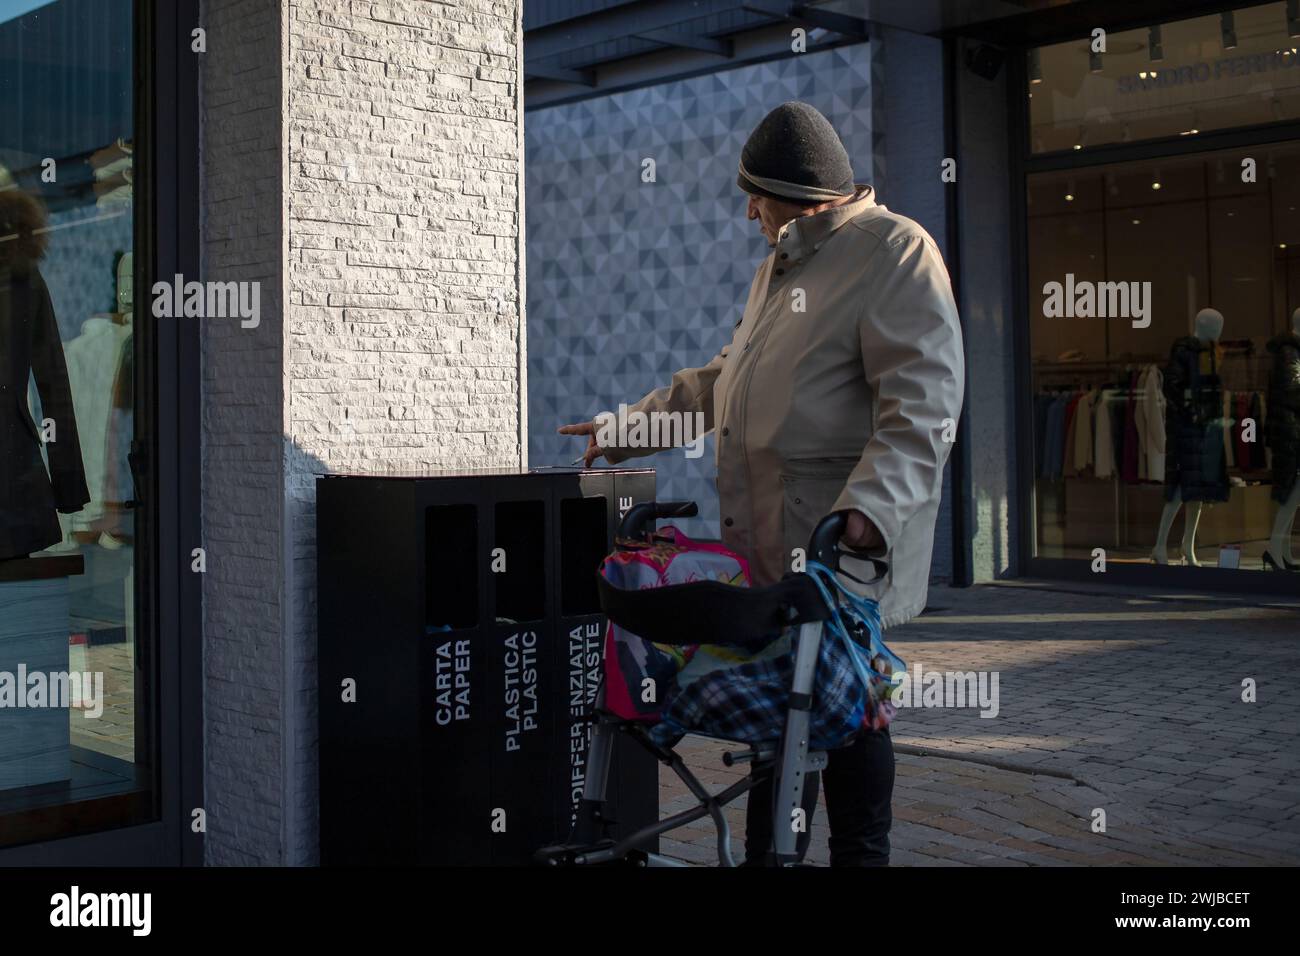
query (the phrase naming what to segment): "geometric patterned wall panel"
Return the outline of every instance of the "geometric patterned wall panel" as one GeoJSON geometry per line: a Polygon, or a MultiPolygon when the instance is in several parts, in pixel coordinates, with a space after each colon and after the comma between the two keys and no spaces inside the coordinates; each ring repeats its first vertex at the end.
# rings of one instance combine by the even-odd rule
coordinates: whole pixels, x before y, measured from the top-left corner
{"type": "MultiPolygon", "coordinates": [[[[525,113],[529,465],[567,464],[582,451],[578,440],[554,434],[560,424],[584,420],[668,383],[677,369],[706,364],[731,338],[756,268],[769,249],[756,224],[745,219],[745,196],[734,183],[740,151],[750,132],[770,109],[792,98],[810,103],[826,114],[847,146],[858,183],[872,180],[870,44],[860,43],[525,113]],[[641,182],[643,159],[655,159],[656,183],[641,182]]],[[[680,449],[637,461],[657,467],[660,498],[698,500],[702,514],[686,528],[702,537],[718,537],[718,523],[712,437],[700,458],[688,459],[680,449]]]]}

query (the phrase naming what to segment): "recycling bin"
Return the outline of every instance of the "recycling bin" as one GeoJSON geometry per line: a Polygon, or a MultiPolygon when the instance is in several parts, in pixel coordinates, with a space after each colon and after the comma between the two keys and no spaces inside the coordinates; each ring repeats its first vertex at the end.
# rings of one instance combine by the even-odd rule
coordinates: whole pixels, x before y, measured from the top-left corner
{"type": "MultiPolygon", "coordinates": [[[[622,514],[636,502],[654,498],[654,471],[646,469],[539,469],[320,476],[317,481],[318,644],[321,864],[522,865],[536,849],[566,839],[582,792],[591,727],[587,717],[601,674],[605,621],[599,610],[595,576],[622,514]]],[[[657,819],[657,763],[629,740],[616,751],[612,770],[614,835],[631,832],[657,819]]]]}

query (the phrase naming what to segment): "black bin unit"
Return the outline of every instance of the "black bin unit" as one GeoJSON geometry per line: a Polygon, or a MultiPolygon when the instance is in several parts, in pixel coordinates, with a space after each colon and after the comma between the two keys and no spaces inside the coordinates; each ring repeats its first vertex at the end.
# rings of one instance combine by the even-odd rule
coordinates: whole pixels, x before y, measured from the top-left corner
{"type": "MultiPolygon", "coordinates": [[[[545,469],[530,471],[321,476],[317,483],[318,619],[321,861],[323,865],[412,864],[453,865],[526,865],[537,848],[567,838],[585,774],[590,725],[584,719],[601,672],[605,625],[596,597],[595,570],[628,506],[654,497],[654,471],[640,469],[545,469]]],[[[619,740],[609,786],[616,835],[657,820],[657,763],[629,740],[619,740]]]]}

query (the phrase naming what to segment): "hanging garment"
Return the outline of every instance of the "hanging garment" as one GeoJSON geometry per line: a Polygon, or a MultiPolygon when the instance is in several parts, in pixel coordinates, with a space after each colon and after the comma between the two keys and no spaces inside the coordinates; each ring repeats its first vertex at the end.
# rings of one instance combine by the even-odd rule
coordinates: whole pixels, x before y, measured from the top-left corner
{"type": "Polygon", "coordinates": [[[76,513],[89,498],[83,467],[80,440],[64,354],[49,292],[38,270],[0,261],[0,559],[20,557],[45,549],[63,539],[56,512],[76,513]],[[27,398],[29,378],[34,378],[41,405],[42,417],[55,423],[54,441],[43,445],[49,469],[42,457],[42,437],[28,409],[27,398]]]}
{"type": "Polygon", "coordinates": [[[1247,393],[1235,393],[1232,411],[1236,424],[1232,430],[1234,459],[1239,469],[1244,470],[1251,470],[1251,443],[1245,441],[1244,428],[1244,423],[1250,416],[1250,407],[1251,395],[1247,393]]]}
{"type": "Polygon", "coordinates": [[[1223,416],[1223,389],[1218,375],[1213,351],[1195,337],[1183,337],[1174,342],[1164,374],[1163,388],[1166,399],[1166,446],[1165,497],[1171,501],[1180,496],[1183,501],[1227,501],[1230,491],[1227,478],[1223,416]]]}
{"type": "Polygon", "coordinates": [[[1235,468],[1235,454],[1234,443],[1232,439],[1232,427],[1235,421],[1233,416],[1234,394],[1224,388],[1222,411],[1221,415],[1222,423],[1221,431],[1224,445],[1224,457],[1227,468],[1235,468]]]}
{"type": "Polygon", "coordinates": [[[1157,366],[1151,364],[1143,372],[1140,381],[1141,400],[1139,410],[1143,417],[1143,446],[1146,469],[1142,476],[1144,480],[1163,481],[1165,474],[1166,440],[1165,429],[1165,398],[1163,392],[1163,374],[1157,366]]]}
{"type": "Polygon", "coordinates": [[[1122,390],[1117,390],[1114,394],[1110,405],[1111,427],[1113,446],[1113,456],[1116,474],[1122,479],[1127,409],[1127,393],[1122,390]]]}
{"type": "Polygon", "coordinates": [[[1078,422],[1080,405],[1084,397],[1083,393],[1076,393],[1071,397],[1066,410],[1066,428],[1062,451],[1061,472],[1063,476],[1073,476],[1077,473],[1074,467],[1074,452],[1075,434],[1078,422]]]}
{"type": "Polygon", "coordinates": [[[1106,391],[1099,394],[1094,413],[1094,473],[1099,478],[1112,478],[1115,470],[1115,458],[1112,431],[1112,419],[1113,393],[1106,391]]]}
{"type": "Polygon", "coordinates": [[[118,372],[123,341],[130,333],[130,327],[118,325],[106,318],[92,318],[84,321],[81,333],[66,346],[68,376],[81,436],[86,481],[91,500],[72,520],[72,530],[90,530],[104,515],[107,437],[112,416],[113,386],[118,372]]]}
{"type": "Polygon", "coordinates": [[[1034,474],[1040,477],[1044,475],[1046,455],[1047,425],[1050,410],[1055,398],[1053,395],[1040,393],[1034,396],[1035,452],[1035,469],[1034,474]]]}
{"type": "Polygon", "coordinates": [[[1130,373],[1127,391],[1123,437],[1123,452],[1121,470],[1122,480],[1128,483],[1135,483],[1140,480],[1139,462],[1140,454],[1140,445],[1136,422],[1136,403],[1135,390],[1137,373],[1130,373]]]}
{"type": "Polygon", "coordinates": [[[1093,468],[1094,460],[1094,434],[1093,430],[1095,410],[1099,399],[1099,392],[1095,389],[1086,393],[1081,399],[1076,409],[1074,442],[1072,450],[1074,471],[1079,474],[1084,474],[1093,468]]]}
{"type": "Polygon", "coordinates": [[[1061,470],[1064,442],[1066,409],[1072,397],[1068,394],[1057,397],[1049,410],[1047,426],[1047,436],[1045,444],[1045,456],[1043,477],[1047,479],[1058,479],[1063,476],[1061,470]]]}
{"type": "Polygon", "coordinates": [[[1250,462],[1252,470],[1264,470],[1268,468],[1270,455],[1267,449],[1265,430],[1266,417],[1265,400],[1260,393],[1256,392],[1251,395],[1249,410],[1249,416],[1255,424],[1256,433],[1255,442],[1249,443],[1250,453],[1250,462]]]}
{"type": "Polygon", "coordinates": [[[1293,333],[1284,333],[1268,341],[1267,348],[1273,357],[1269,384],[1267,430],[1267,444],[1272,457],[1273,486],[1272,495],[1275,501],[1284,502],[1290,495],[1300,471],[1300,337],[1293,333]]]}
{"type": "Polygon", "coordinates": [[[1143,385],[1142,376],[1139,371],[1133,398],[1134,405],[1133,416],[1136,433],[1137,453],[1137,479],[1142,482],[1149,478],[1149,466],[1146,443],[1147,437],[1147,426],[1145,402],[1143,395],[1143,385]]]}
{"type": "Polygon", "coordinates": [[[103,498],[107,511],[104,530],[117,534],[127,534],[133,529],[126,503],[135,497],[129,457],[134,432],[133,413],[133,335],[129,334],[121,342],[117,369],[111,394],[110,411],[105,443],[105,470],[103,498]]]}

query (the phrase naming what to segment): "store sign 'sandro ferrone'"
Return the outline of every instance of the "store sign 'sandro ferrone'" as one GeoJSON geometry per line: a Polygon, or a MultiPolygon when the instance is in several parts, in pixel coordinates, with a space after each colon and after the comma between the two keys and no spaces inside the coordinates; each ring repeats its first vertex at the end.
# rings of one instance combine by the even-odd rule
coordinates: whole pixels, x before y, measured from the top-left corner
{"type": "Polygon", "coordinates": [[[1257,74],[1296,68],[1300,63],[1300,54],[1290,48],[1273,52],[1225,58],[1176,67],[1158,68],[1145,72],[1120,76],[1116,82],[1117,92],[1123,94],[1166,89],[1171,87],[1242,78],[1257,74]]]}

